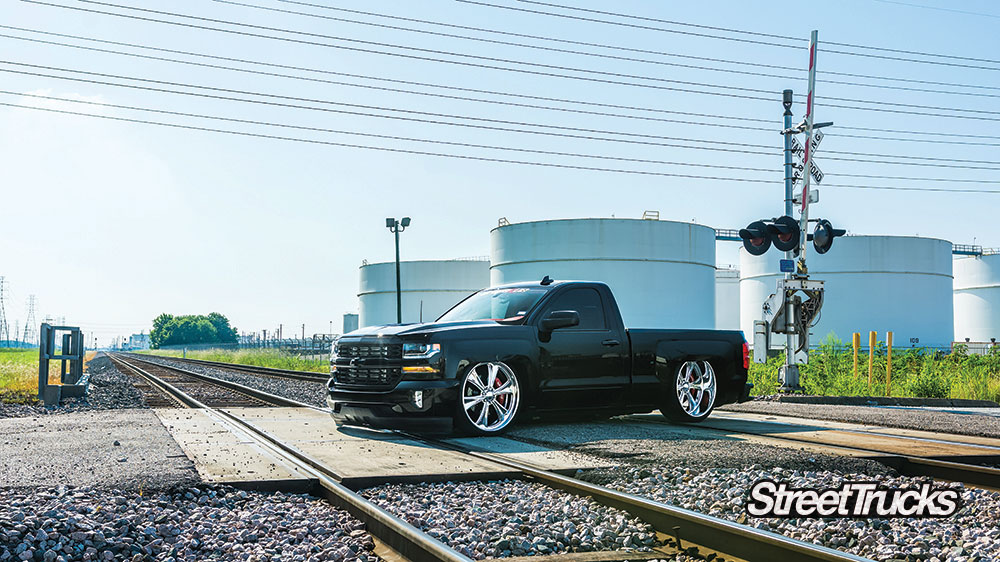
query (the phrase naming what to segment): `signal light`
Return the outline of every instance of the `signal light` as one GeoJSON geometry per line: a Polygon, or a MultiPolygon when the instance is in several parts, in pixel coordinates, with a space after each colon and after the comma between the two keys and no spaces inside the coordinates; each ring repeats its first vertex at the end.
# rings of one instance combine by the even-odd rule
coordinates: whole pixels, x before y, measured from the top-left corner
{"type": "Polygon", "coordinates": [[[788,216],[783,216],[776,219],[767,227],[772,236],[772,242],[776,249],[784,252],[797,250],[801,237],[799,222],[788,216]]]}
{"type": "Polygon", "coordinates": [[[824,254],[829,251],[833,243],[835,237],[846,235],[846,230],[834,228],[828,219],[822,219],[817,222],[812,238],[817,254],[824,254]]]}
{"type": "Polygon", "coordinates": [[[745,228],[739,231],[739,236],[743,240],[744,248],[752,255],[759,256],[767,252],[773,244],[777,249],[783,252],[790,251],[796,251],[801,239],[801,232],[798,221],[789,216],[783,216],[774,219],[754,221],[745,228]]]}
{"type": "Polygon", "coordinates": [[[739,235],[743,242],[744,248],[752,255],[759,256],[765,254],[772,244],[771,235],[767,224],[763,221],[754,221],[745,228],[740,230],[739,235]]]}

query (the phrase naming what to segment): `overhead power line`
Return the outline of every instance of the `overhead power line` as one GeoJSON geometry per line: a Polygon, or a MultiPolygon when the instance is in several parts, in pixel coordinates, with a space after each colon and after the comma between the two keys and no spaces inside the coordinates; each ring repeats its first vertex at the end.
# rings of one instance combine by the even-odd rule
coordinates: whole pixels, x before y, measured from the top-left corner
{"type": "MultiPolygon", "coordinates": [[[[10,26],[0,25],[0,28],[104,44],[218,60],[337,76],[455,91],[596,107],[672,115],[690,116],[742,122],[771,123],[771,120],[739,116],[719,115],[569,99],[463,87],[340,72],[322,69],[279,64],[129,43],[10,26]]],[[[352,83],[197,62],[165,57],[161,57],[4,34],[0,35],[5,38],[111,54],[247,73],[362,88],[509,106],[638,120],[764,131],[774,131],[773,127],[762,127],[683,120],[601,111],[522,103],[394,88],[352,83]]],[[[1000,140],[1000,136],[887,129],[838,125],[837,136],[877,140],[981,146],[1000,146],[1000,143],[859,135],[841,132],[852,130],[904,134],[1000,140]]]]}
{"type": "MultiPolygon", "coordinates": [[[[780,47],[805,48],[800,45],[808,40],[804,38],[690,23],[580,7],[533,0],[518,0],[523,3],[563,9],[569,11],[595,14],[656,23],[662,23],[685,27],[695,28],[788,41],[800,42],[798,46],[700,33],[694,35],[710,38],[780,47]]],[[[997,64],[1000,64],[1000,60],[882,47],[826,41],[826,45],[912,55],[997,64]]],[[[826,49],[825,52],[854,56],[968,68],[973,68],[998,71],[1000,68],[996,68],[938,61],[925,61],[909,58],[826,49]]],[[[670,29],[590,18],[584,18],[557,13],[536,11],[545,15],[576,19],[622,26],[638,27],[650,30],[673,33],[690,34],[694,33],[670,29]]],[[[480,4],[492,7],[528,11],[522,8],[516,8],[509,6],[488,4],[469,0],[457,0],[463,2],[480,4]]]]}
{"type": "MultiPolygon", "coordinates": [[[[0,37],[43,44],[145,59],[266,76],[278,77],[336,85],[474,102],[580,114],[604,116],[637,120],[709,126],[773,132],[775,128],[663,118],[629,114],[513,102],[414,90],[369,85],[258,70],[127,52],[4,34],[0,37]]],[[[361,79],[455,91],[469,92],[508,97],[646,112],[699,117],[746,122],[770,123],[770,120],[632,106],[539,96],[404,80],[280,64],[155,47],[0,25],[0,28],[69,38],[105,44],[124,46],[158,52],[165,52],[218,60],[361,79]]]]}
{"type": "Polygon", "coordinates": [[[0,68],[0,72],[4,72],[164,93],[281,107],[432,124],[582,139],[609,142],[745,153],[772,155],[778,153],[770,146],[734,142],[620,132],[553,125],[541,125],[533,123],[391,108],[326,100],[240,90],[85,71],[0,60],[0,64],[5,64],[95,76],[128,80],[219,92],[321,104],[436,117],[470,120],[492,123],[527,126],[533,127],[668,140],[765,149],[753,151],[741,148],[725,149],[711,147],[680,145],[660,142],[628,139],[621,139],[566,133],[509,128],[492,125],[484,125],[433,120],[420,117],[408,117],[361,112],[357,111],[233,97],[216,94],[199,93],[81,78],[6,69],[0,68]]]}
{"type": "MultiPolygon", "coordinates": [[[[556,168],[619,173],[650,176],[673,177],[702,180],[773,184],[774,180],[709,176],[643,170],[608,168],[548,162],[540,162],[488,157],[463,154],[455,154],[391,147],[364,145],[338,142],[223,129],[165,122],[86,113],[52,108],[46,108],[0,102],[0,106],[95,118],[98,119],[217,133],[330,146],[410,154],[435,156],[447,158],[556,168]]],[[[906,186],[865,186],[830,184],[825,187],[878,190],[961,193],[1000,194],[1000,190],[991,190],[967,188],[930,188],[906,186]]]]}
{"type": "MultiPolygon", "coordinates": [[[[774,155],[780,152],[768,145],[706,139],[643,134],[627,132],[564,126],[393,108],[266,93],[103,73],[0,60],[0,64],[4,64],[124,80],[219,92],[345,107],[419,115],[421,117],[408,117],[280,102],[274,102],[137,85],[0,68],[0,72],[4,72],[117,87],[237,102],[405,121],[447,126],[489,130],[627,144],[762,155],[774,155]],[[499,126],[500,124],[571,131],[576,133],[551,132],[499,126]],[[592,133],[635,137],[654,140],[641,140],[600,137],[578,133],[592,133]],[[432,119],[426,117],[479,121],[491,124],[457,123],[432,119]],[[712,146],[681,145],[663,140],[708,144],[712,146]]],[[[850,158],[843,156],[827,156],[828,160],[835,160],[896,165],[942,168],[1000,170],[1000,168],[951,164],[873,160],[866,158],[850,158]]],[[[828,151],[828,153],[850,156],[870,156],[880,158],[914,159],[919,158],[905,155],[828,151]]],[[[967,162],[984,162],[971,160],[967,162]]]]}
{"type": "MultiPolygon", "coordinates": [[[[140,20],[221,32],[377,54],[482,68],[568,79],[680,92],[773,102],[771,97],[750,95],[754,93],[772,94],[771,90],[686,81],[544,64],[415,47],[264,26],[128,6],[122,6],[94,0],[75,0],[80,2],[199,21],[313,37],[441,55],[458,57],[542,68],[547,70],[534,70],[506,67],[466,61],[455,61],[419,55],[413,55],[374,50],[369,48],[349,47],[307,40],[293,39],[251,32],[238,31],[139,16],[50,3],[37,0],[21,0],[30,3],[140,20]],[[674,84],[731,90],[750,93],[719,92],[664,85],[674,84]],[[596,75],[585,77],[559,73],[552,70],[560,70],[596,75]],[[653,84],[620,80],[626,78],[658,82],[653,84]],[[600,78],[596,76],[607,76],[613,78],[600,78]]],[[[855,106],[825,103],[826,107],[854,110],[974,120],[1000,120],[976,116],[984,114],[1000,115],[1000,111],[960,109],[847,98],[824,97],[823,100],[836,100],[894,107],[925,108],[934,110],[973,113],[978,115],[954,115],[914,111],[906,109],[893,109],[855,106]]]]}
{"type": "Polygon", "coordinates": [[[760,168],[712,164],[707,164],[612,156],[503,146],[420,138],[308,126],[294,125],[274,122],[217,116],[160,109],[107,103],[93,101],[0,90],[0,94],[20,96],[80,104],[193,118],[205,119],[262,126],[287,128],[296,130],[358,136],[390,140],[438,144],[466,148],[472,148],[568,157],[618,161],[637,163],[737,170],[775,174],[781,171],[774,168],[760,168]]]}
{"type": "MultiPolygon", "coordinates": [[[[538,50],[613,60],[751,76],[788,80],[801,80],[805,77],[744,70],[747,66],[786,70],[800,74],[806,71],[800,68],[736,60],[697,56],[643,49],[636,49],[607,44],[572,40],[412,18],[292,0],[278,0],[284,3],[332,11],[400,21],[514,37],[604,49],[651,54],[668,57],[737,65],[742,68],[721,68],[618,55],[544,46],[520,42],[499,40],[385,24],[279,8],[231,0],[213,0],[218,3],[274,12],[297,15],[387,29],[538,50]]],[[[826,83],[856,87],[993,98],[1000,98],[1000,94],[965,92],[883,84],[874,84],[825,78],[826,83]]],[[[887,78],[868,76],[882,80],[887,78]]]]}

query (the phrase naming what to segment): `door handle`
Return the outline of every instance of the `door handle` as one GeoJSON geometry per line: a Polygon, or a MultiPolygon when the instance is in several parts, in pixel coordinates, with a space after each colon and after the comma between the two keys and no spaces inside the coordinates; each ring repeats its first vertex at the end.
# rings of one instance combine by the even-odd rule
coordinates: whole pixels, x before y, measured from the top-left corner
{"type": "Polygon", "coordinates": [[[607,339],[602,342],[603,347],[604,346],[608,346],[609,347],[616,346],[620,345],[620,341],[615,339],[607,339]]]}

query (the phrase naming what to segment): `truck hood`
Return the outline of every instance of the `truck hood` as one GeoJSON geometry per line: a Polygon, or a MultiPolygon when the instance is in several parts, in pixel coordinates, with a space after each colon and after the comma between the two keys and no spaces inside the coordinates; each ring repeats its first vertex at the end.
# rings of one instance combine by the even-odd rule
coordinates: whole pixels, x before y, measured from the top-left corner
{"type": "Polygon", "coordinates": [[[495,327],[499,325],[496,321],[490,320],[476,321],[408,324],[398,325],[372,326],[363,328],[344,334],[343,338],[379,336],[400,336],[430,334],[461,329],[466,329],[482,327],[495,327]]]}

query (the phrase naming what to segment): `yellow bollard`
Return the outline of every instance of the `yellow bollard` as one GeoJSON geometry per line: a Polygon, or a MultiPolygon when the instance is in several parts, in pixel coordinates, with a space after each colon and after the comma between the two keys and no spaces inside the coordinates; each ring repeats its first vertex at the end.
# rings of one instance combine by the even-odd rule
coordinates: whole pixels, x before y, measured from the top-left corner
{"type": "Polygon", "coordinates": [[[860,344],[860,333],[855,332],[852,339],[853,355],[853,363],[854,377],[856,381],[859,375],[858,366],[858,356],[860,344]]]}
{"type": "Polygon", "coordinates": [[[885,395],[890,397],[891,385],[892,356],[893,332],[889,331],[887,334],[887,347],[886,386],[886,390],[885,395]]]}
{"type": "Polygon", "coordinates": [[[875,348],[877,341],[877,336],[875,331],[870,331],[869,338],[869,354],[868,377],[868,384],[869,392],[871,391],[871,387],[873,374],[875,348]]]}

